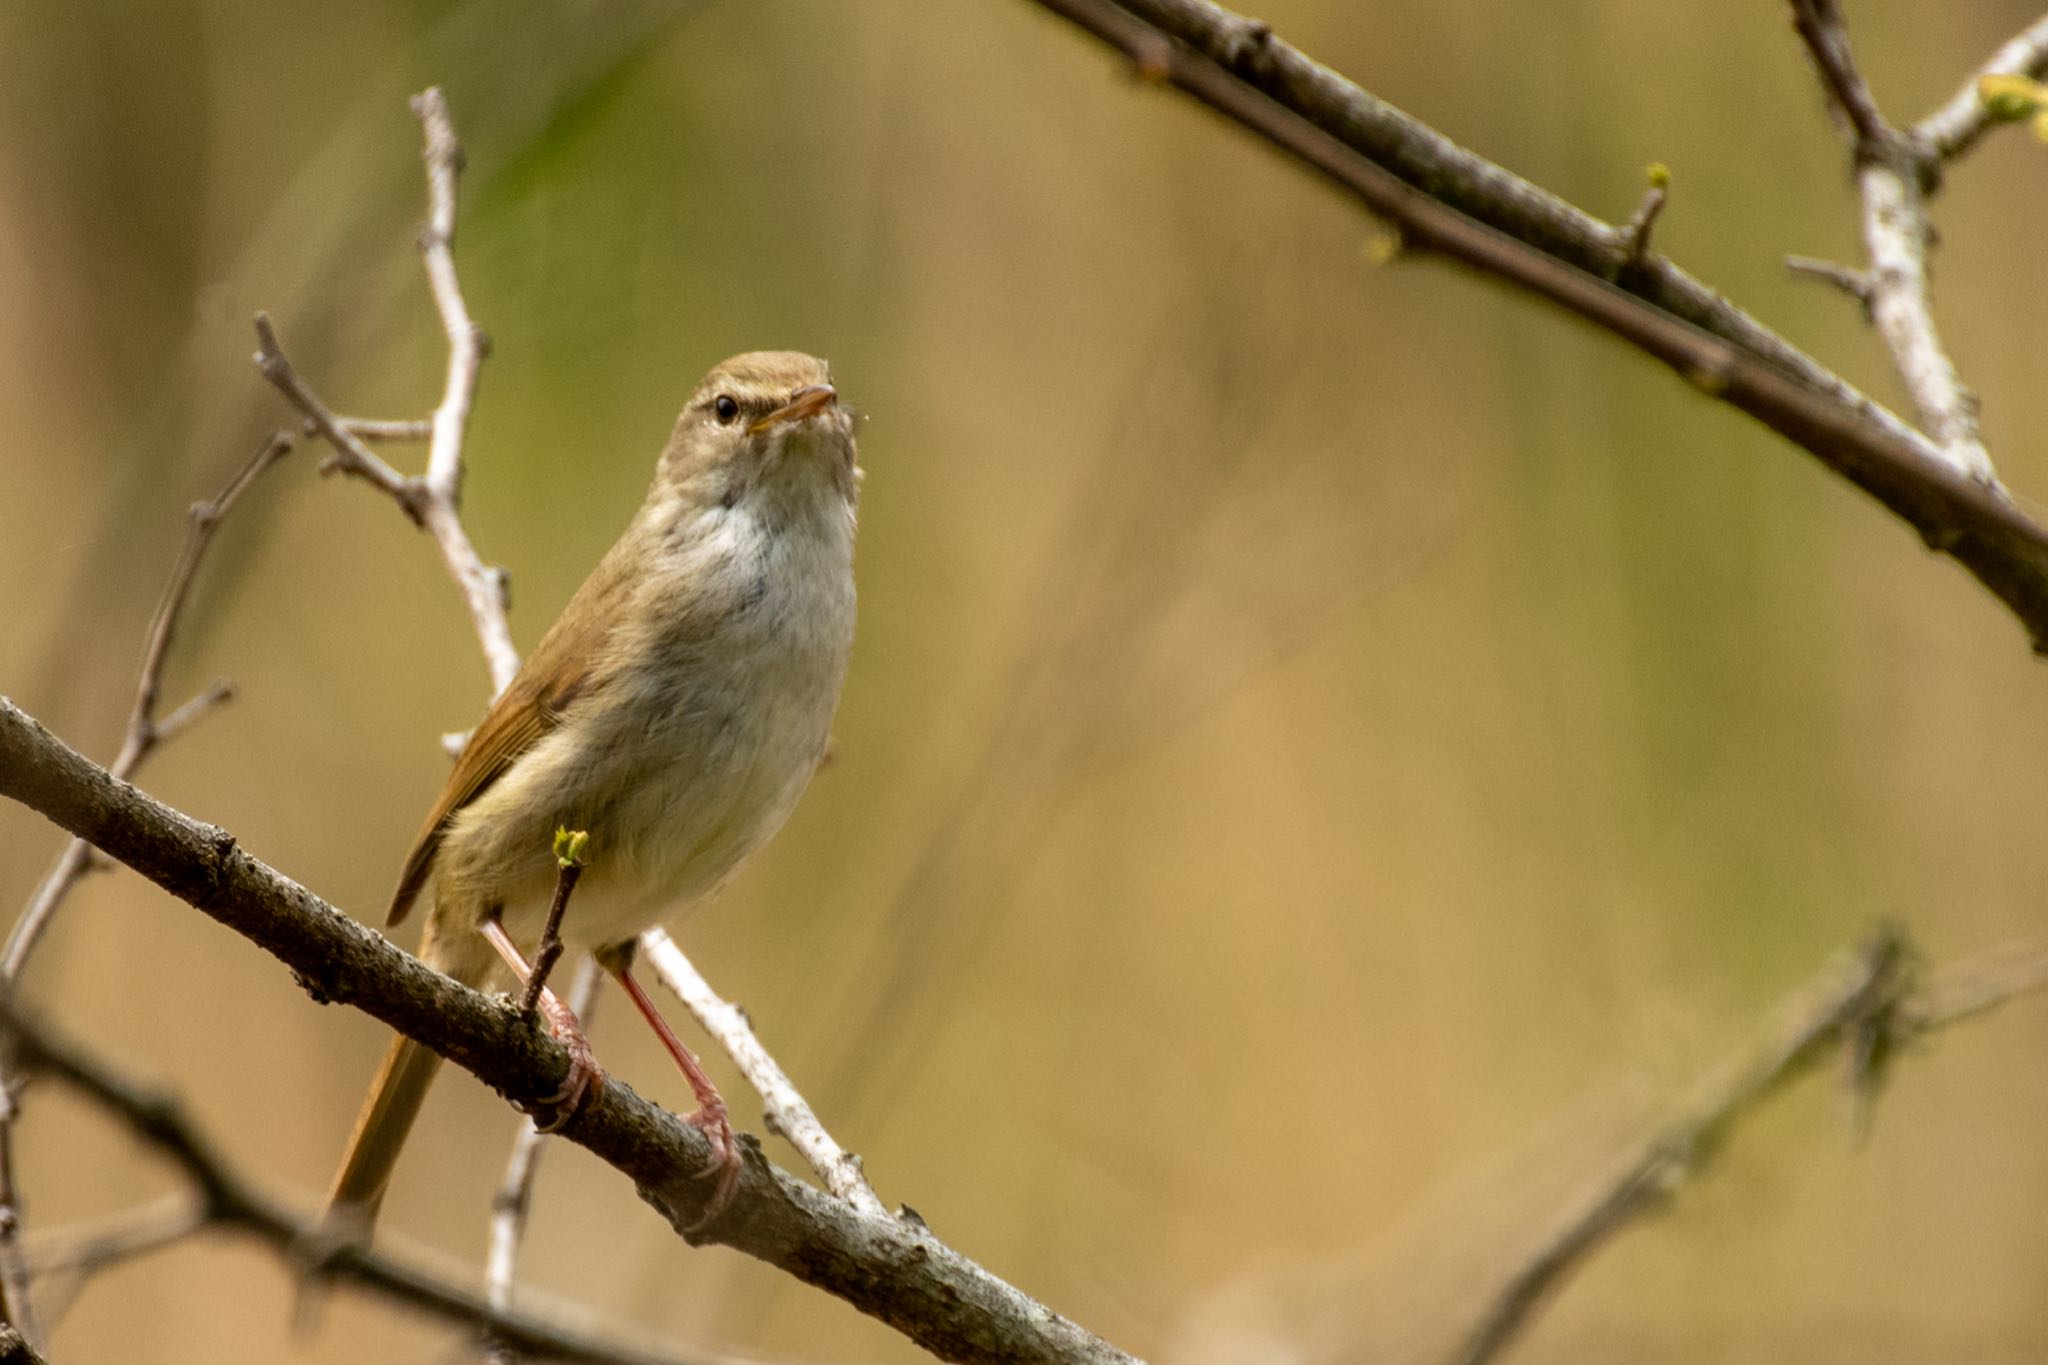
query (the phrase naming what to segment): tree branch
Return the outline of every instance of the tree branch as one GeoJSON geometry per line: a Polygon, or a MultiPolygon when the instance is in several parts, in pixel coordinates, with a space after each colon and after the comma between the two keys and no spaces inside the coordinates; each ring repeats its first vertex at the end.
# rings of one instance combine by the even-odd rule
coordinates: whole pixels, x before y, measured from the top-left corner
{"type": "Polygon", "coordinates": [[[417,437],[417,423],[342,419],[326,406],[286,360],[268,317],[257,314],[258,368],[306,418],[311,428],[327,440],[335,453],[322,472],[337,470],[365,480],[391,497],[417,525],[429,533],[464,598],[490,670],[494,695],[508,686],[520,663],[506,617],[506,581],[502,572],[484,564],[459,515],[464,439],[487,345],[483,334],[469,316],[459,285],[452,252],[456,218],[456,188],[463,157],[443,95],[436,86],[415,97],[411,106],[421,122],[430,213],[420,239],[426,271],[450,350],[443,395],[428,427],[430,445],[426,472],[418,478],[402,477],[365,444],[370,437],[417,437]]]}
{"type": "MultiPolygon", "coordinates": [[[[135,697],[126,724],[123,746],[109,769],[117,778],[132,778],[158,745],[234,695],[232,682],[217,680],[161,721],[156,716],[163,670],[179,619],[207,550],[221,522],[257,478],[295,445],[289,433],[272,433],[212,500],[195,503],[190,510],[190,528],[149,626],[135,697]]],[[[56,908],[89,865],[90,845],[76,838],[69,843],[12,928],[0,956],[0,981],[10,981],[19,975],[56,908]]]]}
{"type": "MultiPolygon", "coordinates": [[[[556,1359],[603,1365],[685,1365],[686,1358],[646,1350],[569,1329],[558,1321],[491,1305],[481,1296],[434,1273],[356,1245],[336,1242],[321,1222],[297,1216],[252,1186],[215,1148],[173,1100],[120,1075],[22,1010],[12,996],[0,996],[0,1026],[21,1067],[57,1078],[124,1122],[137,1135],[176,1164],[200,1195],[198,1223],[251,1234],[316,1277],[360,1286],[415,1308],[483,1330],[519,1349],[556,1359]]],[[[116,1251],[129,1255],[165,1242],[181,1220],[159,1213],[163,1226],[153,1228],[138,1220],[137,1227],[117,1237],[116,1251]]]]}
{"type": "Polygon", "coordinates": [[[1886,121],[1855,63],[1838,0],[1792,0],[1795,28],[1807,46],[1833,104],[1853,131],[1853,156],[1863,212],[1863,233],[1869,261],[1865,307],[1887,348],[1921,422],[1954,470],[1988,485],[1997,484],[1992,462],[1979,437],[1976,399],[1963,385],[1938,333],[1931,310],[1927,259],[1932,233],[1923,195],[1936,164],[1931,153],[1886,121]]]}
{"type": "Polygon", "coordinates": [[[1663,1203],[1707,1164],[1740,1119],[1789,1080],[1817,1068],[1839,1044],[1850,1062],[1845,1072],[1860,1107],[1867,1107],[1906,1042],[2048,985],[2048,944],[2014,945],[1971,958],[1920,980],[1907,942],[1896,932],[1880,931],[1868,943],[1828,964],[1817,978],[1779,1002],[1753,1042],[1701,1077],[1675,1105],[1670,1117],[1619,1162],[1612,1174],[1586,1193],[1489,1301],[1453,1361],[1458,1365],[1485,1365],[1509,1347],[1565,1278],[1622,1229],[1663,1203]]]}
{"type": "Polygon", "coordinates": [[[2005,44],[1943,105],[1916,124],[1911,135],[1943,163],[1965,155],[1993,124],[1977,85],[1984,76],[2015,75],[2038,77],[2048,73],[2048,16],[2044,16],[2005,44]]]}
{"type": "Polygon", "coordinates": [[[1912,525],[1930,546],[1962,563],[2022,621],[2037,650],[2048,651],[2048,534],[1993,488],[1954,469],[1939,447],[1653,251],[1631,270],[1616,230],[1454,144],[1279,41],[1268,28],[1201,0],[1035,0],[1123,52],[1146,75],[1185,91],[1298,160],[1398,225],[1405,244],[1433,250],[1575,311],[1672,367],[1706,394],[1731,404],[1805,449],[1912,525]]]}
{"type": "MultiPolygon", "coordinates": [[[[61,743],[10,702],[0,698],[0,794],[34,808],[283,961],[315,1000],[351,1004],[429,1046],[517,1104],[541,1101],[557,1087],[569,1068],[567,1051],[518,1011],[435,972],[240,849],[226,831],[193,820],[123,783],[61,743]]],[[[692,1232],[710,1189],[698,1178],[712,1155],[702,1133],[611,1077],[562,1133],[631,1179],[640,1194],[692,1243],[721,1243],[782,1269],[881,1320],[942,1359],[972,1362],[1058,1362],[1092,1365],[1131,1358],[1006,1284],[937,1239],[917,1221],[866,1214],[776,1168],[743,1136],[744,1171],[731,1207],[710,1226],[692,1232]]]]}
{"type": "MultiPolygon", "coordinates": [[[[294,447],[292,436],[281,432],[270,435],[213,499],[196,503],[190,508],[190,527],[147,631],[142,665],[122,744],[110,770],[119,779],[131,778],[157,747],[233,696],[233,683],[218,679],[160,721],[156,715],[164,664],[202,561],[223,518],[262,474],[294,447]]],[[[32,1346],[43,1340],[32,1299],[31,1278],[21,1252],[21,1199],[15,1169],[13,1138],[18,1112],[18,1078],[0,1065],[0,1302],[6,1317],[32,1346]]],[[[72,838],[11,929],[0,955],[0,989],[17,980],[55,913],[79,878],[94,866],[94,851],[84,839],[72,838]]]]}
{"type": "Polygon", "coordinates": [[[682,1001],[706,1032],[719,1042],[763,1102],[767,1127],[795,1147],[831,1192],[864,1213],[880,1217],[888,1212],[865,1178],[859,1156],[838,1146],[791,1080],[758,1039],[744,1010],[720,997],[666,933],[658,927],[641,935],[639,951],[665,985],[682,1001]]]}
{"type": "MultiPolygon", "coordinates": [[[[494,1308],[509,1309],[514,1295],[518,1251],[524,1235],[540,1162],[545,1150],[543,1136],[530,1115],[520,1125],[501,1185],[493,1200],[486,1268],[487,1298],[494,1308]]],[[[604,975],[593,957],[583,957],[565,999],[570,1010],[588,1027],[592,1018],[597,988],[604,975]]],[[[493,1342],[486,1358],[496,1362],[513,1359],[509,1343],[493,1342]]]]}

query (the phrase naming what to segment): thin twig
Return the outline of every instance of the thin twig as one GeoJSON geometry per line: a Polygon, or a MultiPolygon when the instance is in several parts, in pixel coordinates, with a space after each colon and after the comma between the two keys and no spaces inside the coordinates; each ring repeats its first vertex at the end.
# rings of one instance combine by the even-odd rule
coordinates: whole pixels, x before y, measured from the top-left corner
{"type": "MultiPolygon", "coordinates": [[[[462,155],[442,92],[434,86],[413,99],[412,108],[422,123],[429,217],[420,237],[424,263],[450,352],[443,395],[431,421],[427,468],[420,478],[403,477],[371,452],[359,432],[371,425],[359,419],[343,420],[326,407],[285,359],[266,316],[258,315],[258,366],[335,449],[334,467],[378,486],[432,537],[450,574],[460,588],[491,673],[493,694],[503,691],[517,671],[520,659],[506,620],[506,579],[479,556],[459,515],[464,440],[487,344],[465,307],[453,258],[457,192],[462,155]]],[[[376,424],[378,430],[416,432],[412,424],[376,424]]]]}
{"type": "MultiPolygon", "coordinates": [[[[364,419],[341,417],[338,422],[345,430],[365,441],[385,441],[404,443],[428,441],[434,432],[434,422],[430,419],[364,419]]],[[[308,434],[317,434],[317,430],[309,424],[308,434]]]]}
{"type": "Polygon", "coordinates": [[[1483,1365],[1508,1348],[1563,1279],[1620,1230],[1670,1198],[1705,1165],[1741,1118],[1784,1083],[1820,1065],[1840,1043],[1853,1061],[1847,1075],[1860,1108],[1867,1105],[1889,1062],[1901,1055],[1904,1042],[2048,986],[2048,944],[2011,945],[1924,976],[1915,973],[1910,948],[1898,933],[1880,930],[1869,943],[1829,964],[1817,978],[1777,1004],[1753,1042],[1702,1076],[1675,1105],[1672,1114],[1593,1187],[1577,1197],[1542,1244],[1503,1281],[1452,1360],[1458,1365],[1483,1365]]]}
{"type": "Polygon", "coordinates": [[[52,1323],[59,1321],[93,1276],[99,1272],[185,1240],[208,1226],[205,1205],[184,1192],[108,1217],[33,1234],[27,1241],[26,1259],[29,1270],[37,1277],[39,1308],[52,1323]]]}
{"type": "Polygon", "coordinates": [[[583,854],[589,839],[587,831],[558,829],[554,839],[554,853],[557,863],[557,880],[522,997],[522,1012],[530,1016],[535,1012],[549,976],[565,949],[559,931],[568,905],[584,868],[583,854]]]}
{"type": "Polygon", "coordinates": [[[443,398],[432,419],[431,443],[425,481],[435,497],[454,509],[459,503],[463,464],[463,440],[487,347],[486,338],[470,317],[459,284],[452,251],[456,224],[457,182],[465,161],[441,88],[429,87],[410,102],[421,123],[430,212],[420,241],[430,285],[450,348],[443,398]]]}
{"type": "Polygon", "coordinates": [[[1152,61],[1157,78],[1193,96],[1335,183],[1381,217],[1396,221],[1405,241],[1518,285],[1606,328],[1678,371],[1701,392],[1735,406],[1809,452],[1913,526],[1927,544],[1962,564],[2025,624],[2037,649],[2048,651],[2048,535],[1997,489],[1964,473],[1940,447],[1654,253],[1641,269],[1623,274],[1611,228],[1455,146],[1286,45],[1264,28],[1202,0],[1038,0],[1132,59],[1152,61]],[[1180,40],[1161,48],[1161,33],[1180,40]]]}
{"type": "Polygon", "coordinates": [[[1863,209],[1863,234],[1870,263],[1868,309],[1923,426],[1956,471],[1995,488],[1996,472],[1979,436],[1976,399],[1961,382],[1936,328],[1929,300],[1928,253],[1932,232],[1925,206],[1925,183],[1935,163],[1924,148],[1885,120],[1855,63],[1837,0],[1791,0],[1796,29],[1808,48],[1833,103],[1853,131],[1856,178],[1863,209]]]}
{"type": "Polygon", "coordinates": [[[1648,259],[1653,228],[1667,201],[1669,190],[1669,170],[1661,164],[1653,164],[1648,171],[1648,182],[1643,196],[1628,221],[1617,230],[1617,238],[1623,248],[1628,268],[1640,269],[1648,259]]]}
{"type": "Polygon", "coordinates": [[[1944,105],[1921,120],[1911,131],[1916,141],[1943,162],[1953,161],[1969,151],[1992,124],[1977,84],[1983,76],[2021,75],[2039,78],[2048,72],[2048,16],[2042,17],[2002,46],[1944,105]]]}
{"type": "MultiPolygon", "coordinates": [[[[166,660],[203,559],[224,517],[262,474],[295,445],[291,435],[279,431],[269,436],[212,499],[192,505],[189,528],[148,628],[135,696],[126,722],[123,744],[109,770],[123,781],[132,777],[157,748],[233,695],[233,684],[219,679],[162,719],[156,715],[166,660]]],[[[21,1252],[21,1198],[15,1170],[13,1135],[18,1113],[18,1079],[9,1067],[0,1067],[0,1309],[32,1346],[44,1341],[32,1299],[30,1274],[21,1252]]],[[[93,850],[85,840],[71,838],[12,928],[0,955],[0,988],[18,978],[53,917],[78,879],[95,866],[93,850]]]]}
{"type": "Polygon", "coordinates": [[[1886,154],[1897,135],[1883,116],[1854,61],[1838,0],[1792,0],[1794,25],[1812,57],[1826,87],[1833,108],[1840,114],[1858,142],[1860,155],[1873,156],[1886,154]]]}
{"type": "Polygon", "coordinates": [[[39,1275],[59,1271],[92,1272],[173,1243],[208,1222],[206,1206],[186,1193],[175,1193],[105,1217],[37,1232],[26,1239],[28,1265],[39,1275]]]}
{"type": "Polygon", "coordinates": [[[1789,254],[1785,260],[1786,267],[1796,274],[1832,285],[1855,299],[1868,315],[1872,294],[1872,286],[1868,275],[1840,263],[1824,259],[1789,254]]]}
{"type": "MultiPolygon", "coordinates": [[[[521,1122],[499,1191],[493,1199],[486,1273],[487,1298],[493,1308],[503,1311],[512,1308],[518,1254],[528,1220],[545,1139],[530,1116],[521,1122]]],[[[597,988],[605,975],[594,958],[586,957],[580,962],[566,998],[570,1010],[588,1026],[594,1011],[597,988]]],[[[509,1363],[517,1358],[510,1344],[494,1340],[487,1345],[486,1360],[509,1363]]]]}
{"type": "MultiPolygon", "coordinates": [[[[148,628],[135,696],[126,722],[123,746],[108,770],[124,780],[131,778],[160,744],[233,695],[233,684],[219,679],[160,721],[156,714],[165,663],[201,563],[223,519],[256,480],[295,445],[289,433],[271,433],[214,498],[194,504],[190,510],[190,526],[148,628]]],[[[0,951],[0,983],[19,976],[53,913],[79,875],[88,870],[89,844],[73,839],[38,888],[0,951]]]]}
{"type": "Polygon", "coordinates": [[[782,1069],[757,1038],[744,1011],[719,996],[663,929],[656,928],[641,934],[640,952],[669,990],[680,999],[703,1028],[718,1041],[762,1100],[767,1127],[793,1144],[830,1192],[865,1213],[886,1217],[886,1208],[864,1178],[860,1157],[839,1147],[782,1069]]]}
{"type": "Polygon", "coordinates": [[[392,498],[417,525],[424,525],[420,509],[421,494],[413,482],[376,455],[352,430],[361,423],[346,422],[325,405],[287,359],[267,313],[259,310],[252,320],[259,344],[253,359],[262,375],[302,413],[310,429],[328,442],[332,452],[320,465],[322,474],[340,473],[366,481],[392,498]]]}

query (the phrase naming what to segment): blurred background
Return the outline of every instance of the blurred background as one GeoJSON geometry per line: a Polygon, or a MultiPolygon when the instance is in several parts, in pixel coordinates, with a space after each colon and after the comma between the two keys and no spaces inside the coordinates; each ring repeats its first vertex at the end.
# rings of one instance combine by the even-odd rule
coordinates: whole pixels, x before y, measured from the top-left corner
{"type": "MultiPolygon", "coordinates": [[[[1935,962],[2044,930],[2042,667],[1993,599],[1840,480],[1616,343],[1502,290],[1425,262],[1370,263],[1374,226],[1334,194],[1181,100],[1137,86],[1102,49],[1021,0],[488,5],[171,0],[0,9],[0,688],[88,753],[114,754],[147,618],[197,500],[290,415],[248,364],[257,307],[328,401],[358,415],[424,416],[439,395],[444,351],[412,242],[424,203],[409,93],[441,82],[470,155],[457,252],[470,307],[495,341],[470,438],[466,512],[481,551],[513,574],[515,635],[529,648],[638,503],[676,406],[709,363],[746,347],[814,350],[864,411],[860,634],[829,766],[778,842],[677,935],[896,1201],[996,1272],[1134,1352],[1184,1362],[1432,1360],[1487,1285],[1677,1089],[1876,920],[1902,922],[1935,962]]],[[[2025,1001],[1915,1051],[1859,1144],[1838,1085],[1809,1078],[1743,1127],[1710,1175],[1576,1276],[1521,1347],[1519,1361],[2015,1361],[2048,1356],[2048,1004],[2025,1001]]],[[[1891,404],[1899,392],[1852,304],[1783,270],[1785,253],[1858,257],[1845,155],[1780,6],[1272,0],[1279,33],[1472,148],[1616,221],[1656,159],[1675,174],[1658,246],[1891,404]]],[[[168,702],[226,673],[242,696],[158,756],[142,784],[373,922],[446,762],[436,740],[480,715],[488,680],[431,545],[367,489],[318,479],[310,446],[268,475],[222,534],[170,663],[168,702]]],[[[123,1066],[174,1087],[234,1158],[309,1209],[321,1192],[386,1035],[363,1015],[312,1006],[273,960],[123,871],[82,886],[29,970],[32,996],[123,1066]]],[[[733,1253],[685,1249],[616,1175],[572,1148],[550,1153],[522,1266],[529,1282],[700,1349],[800,1362],[921,1359],[886,1328],[733,1253]]],[[[344,1293],[295,1336],[290,1276],[267,1251],[205,1239],[93,1279],[56,1327],[61,1361],[445,1360],[453,1332],[344,1293]]],[[[2048,150],[2007,131],[1956,170],[1939,206],[1938,314],[2012,488],[2048,488],[2038,328],[2048,150]]],[[[454,1074],[438,1086],[396,1177],[387,1232],[477,1262],[515,1116],[454,1074]]],[[[31,1229],[118,1211],[174,1183],[99,1115],[42,1086],[22,1136],[31,1229]]],[[[2035,12],[1985,4],[1849,7],[1863,64],[1889,114],[1918,118],[2035,12]]],[[[593,1030],[606,1065],[672,1106],[688,1096],[614,994],[593,1030]]],[[[61,843],[51,826],[0,807],[0,906],[23,902],[61,843]]],[[[760,1114],[715,1058],[744,1127],[760,1114]]]]}

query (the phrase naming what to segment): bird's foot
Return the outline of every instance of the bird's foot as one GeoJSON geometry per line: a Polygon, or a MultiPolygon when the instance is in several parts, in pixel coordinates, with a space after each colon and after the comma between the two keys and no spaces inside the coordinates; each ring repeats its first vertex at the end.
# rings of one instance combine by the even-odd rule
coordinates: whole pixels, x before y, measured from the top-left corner
{"type": "Polygon", "coordinates": [[[573,1011],[550,992],[542,991],[539,1007],[555,1037],[570,1054],[570,1066],[557,1090],[550,1095],[519,1107],[533,1119],[537,1132],[558,1133],[581,1111],[602,1085],[604,1073],[598,1064],[580,1023],[573,1011]]]}
{"type": "Polygon", "coordinates": [[[701,1216],[687,1231],[697,1231],[708,1225],[721,1215],[732,1202],[744,1168],[743,1158],[732,1129],[726,1106],[714,1089],[708,1096],[700,1095],[700,1107],[684,1121],[703,1132],[711,1148],[711,1157],[706,1166],[696,1174],[698,1178],[716,1178],[717,1182],[701,1216]]]}

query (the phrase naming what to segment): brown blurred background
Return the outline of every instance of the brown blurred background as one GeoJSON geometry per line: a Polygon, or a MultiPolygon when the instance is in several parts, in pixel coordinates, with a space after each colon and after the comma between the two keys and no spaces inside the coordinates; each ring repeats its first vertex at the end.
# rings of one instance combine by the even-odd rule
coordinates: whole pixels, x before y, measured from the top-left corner
{"type": "MultiPolygon", "coordinates": [[[[470,154],[458,255],[471,308],[495,340],[472,433],[467,513],[483,553],[514,572],[516,636],[529,647],[638,502],[675,405],[707,364],[739,348],[800,347],[828,355],[865,425],[860,637],[829,768],[768,854],[678,937],[760,1029],[879,1187],[989,1267],[1131,1350],[1189,1363],[1426,1358],[1559,1194],[1607,1163],[1650,1104],[1743,1038],[1764,1009],[1880,917],[1902,921],[1936,961],[2041,931],[2048,679],[1992,599],[1844,484],[1618,345],[1528,302],[1427,263],[1368,264],[1371,224],[1322,187],[1181,101],[1135,86],[1099,48],[1025,3],[165,3],[0,8],[0,689],[100,758],[114,752],[143,629],[183,518],[286,412],[246,362],[259,306],[322,394],[350,413],[424,415],[439,392],[442,344],[410,242],[423,205],[409,92],[442,82],[470,154]]],[[[1810,1079],[1745,1126],[1713,1174],[1575,1279],[1516,1357],[1525,1361],[2020,1361],[2048,1356],[2048,1004],[2019,1003],[1910,1056],[1860,1146],[1837,1088],[1810,1079]]],[[[1784,272],[1782,255],[1857,253],[1844,155],[1780,6],[1275,0],[1261,17],[1368,88],[1597,213],[1625,217],[1653,159],[1676,176],[1658,244],[1891,403],[1898,390],[1850,303],[1784,272]]],[[[308,448],[270,476],[226,529],[169,670],[172,700],[225,672],[243,696],[160,756],[143,783],[356,914],[373,918],[445,763],[435,737],[474,723],[487,678],[430,545],[365,489],[319,481],[308,448]]],[[[34,997],[125,1066],[174,1086],[235,1157],[310,1207],[385,1038],[366,1017],[310,1005],[277,963],[124,872],[82,887],[30,970],[34,997]]],[[[732,1253],[687,1251],[610,1171],[570,1148],[551,1153],[523,1266],[530,1281],[701,1348],[813,1362],[918,1359],[889,1331],[732,1253]]],[[[346,1294],[294,1338],[289,1277],[267,1252],[205,1240],[94,1279],[57,1327],[56,1359],[74,1362],[446,1359],[451,1333],[346,1294]]],[[[2048,151],[2011,131],[1959,167],[1940,205],[1939,315],[2014,489],[2048,488],[2039,314],[2048,151]]],[[[463,1077],[441,1084],[399,1171],[391,1232],[477,1261],[514,1117],[463,1077]]],[[[1849,6],[1864,65],[1889,113],[1917,118],[2034,13],[2026,5],[1849,6]]],[[[48,1086],[32,1096],[22,1153],[33,1228],[118,1210],[170,1186],[120,1131],[48,1086]]],[[[613,996],[594,1032],[606,1064],[673,1105],[687,1096],[613,996]]],[[[59,846],[50,826],[0,808],[0,905],[19,905],[59,846]]]]}

